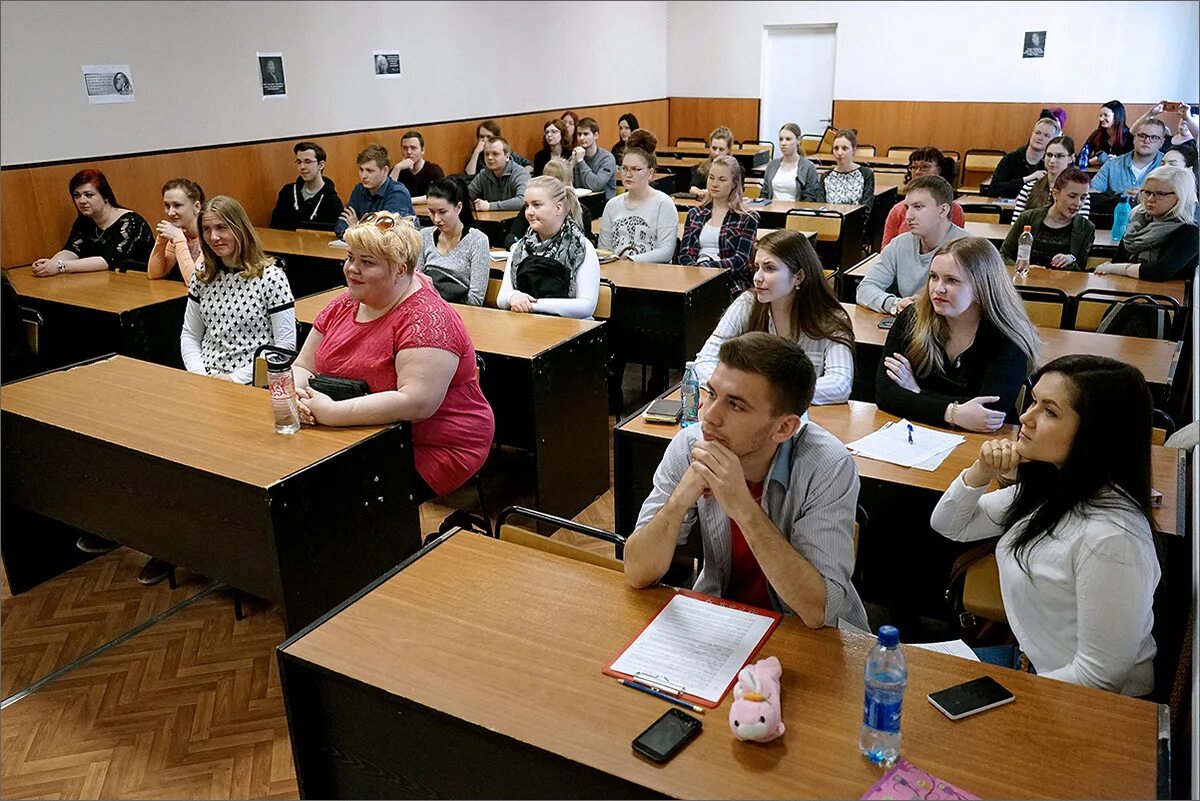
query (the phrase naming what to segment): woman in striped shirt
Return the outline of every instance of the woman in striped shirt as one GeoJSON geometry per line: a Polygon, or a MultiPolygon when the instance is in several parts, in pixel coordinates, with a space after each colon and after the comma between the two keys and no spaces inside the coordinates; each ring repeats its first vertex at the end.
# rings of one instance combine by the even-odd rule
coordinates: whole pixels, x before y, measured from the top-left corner
{"type": "Polygon", "coordinates": [[[753,287],[732,302],[696,359],[696,370],[701,384],[708,381],[718,362],[718,354],[723,343],[748,331],[764,331],[798,342],[814,365],[817,377],[812,404],[845,403],[850,395],[854,379],[853,330],[849,316],[838,302],[825,279],[819,259],[808,238],[796,231],[781,229],[765,235],[759,240],[754,259],[753,287]]]}
{"type": "MultiPolygon", "coordinates": [[[[1027,209],[1045,208],[1052,204],[1051,189],[1064,169],[1074,165],[1076,150],[1074,139],[1066,135],[1053,138],[1047,146],[1043,161],[1044,169],[1032,173],[1024,178],[1025,182],[1018,194],[1014,208],[1014,217],[1027,209]]],[[[1090,207],[1090,199],[1086,194],[1077,214],[1085,218],[1089,217],[1090,207]]]]}

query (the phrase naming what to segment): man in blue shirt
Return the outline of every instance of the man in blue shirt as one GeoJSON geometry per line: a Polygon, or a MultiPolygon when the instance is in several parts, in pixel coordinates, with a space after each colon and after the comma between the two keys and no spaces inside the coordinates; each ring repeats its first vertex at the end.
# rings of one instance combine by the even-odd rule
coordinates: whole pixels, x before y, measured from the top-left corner
{"type": "Polygon", "coordinates": [[[1107,160],[1092,181],[1091,191],[1097,193],[1108,192],[1128,194],[1136,204],[1138,190],[1147,174],[1161,164],[1163,156],[1159,149],[1168,134],[1167,126],[1159,119],[1151,117],[1137,126],[1133,136],[1134,147],[1131,152],[1107,160]]]}
{"type": "Polygon", "coordinates": [[[372,143],[357,156],[360,183],[353,188],[348,203],[334,229],[340,239],[347,228],[368,212],[384,210],[407,216],[415,215],[409,191],[403,184],[389,177],[390,158],[386,148],[372,143]]]}

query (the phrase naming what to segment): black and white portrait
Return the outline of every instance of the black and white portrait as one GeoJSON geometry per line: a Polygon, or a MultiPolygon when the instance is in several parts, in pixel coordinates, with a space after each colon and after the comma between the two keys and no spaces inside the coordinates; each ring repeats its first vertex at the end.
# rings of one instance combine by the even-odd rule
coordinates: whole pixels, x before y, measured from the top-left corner
{"type": "Polygon", "coordinates": [[[399,50],[373,50],[374,68],[376,78],[393,78],[401,75],[401,59],[399,50]]]}
{"type": "Polygon", "coordinates": [[[262,92],[263,97],[286,97],[286,87],[283,64],[283,58],[281,53],[259,53],[258,57],[262,92]]]}
{"type": "Polygon", "coordinates": [[[89,103],[97,104],[134,102],[135,96],[131,68],[127,65],[82,65],[85,87],[89,103]]]}
{"type": "Polygon", "coordinates": [[[1043,58],[1045,45],[1046,31],[1025,32],[1024,39],[1023,58],[1043,58]]]}

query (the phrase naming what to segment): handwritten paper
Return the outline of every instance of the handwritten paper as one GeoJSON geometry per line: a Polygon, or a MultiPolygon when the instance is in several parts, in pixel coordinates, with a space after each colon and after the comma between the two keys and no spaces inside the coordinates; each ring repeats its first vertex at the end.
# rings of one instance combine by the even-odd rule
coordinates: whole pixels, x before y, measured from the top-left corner
{"type": "Polygon", "coordinates": [[[858,440],[846,444],[847,449],[857,455],[902,466],[931,471],[936,470],[947,456],[966,439],[960,435],[918,426],[912,426],[911,443],[909,439],[909,422],[903,419],[898,422],[886,424],[880,429],[858,440]]]}
{"type": "Polygon", "coordinates": [[[681,691],[714,704],[719,703],[739,671],[771,628],[774,619],[762,614],[727,607],[683,595],[677,594],[611,666],[612,670],[681,691]]]}

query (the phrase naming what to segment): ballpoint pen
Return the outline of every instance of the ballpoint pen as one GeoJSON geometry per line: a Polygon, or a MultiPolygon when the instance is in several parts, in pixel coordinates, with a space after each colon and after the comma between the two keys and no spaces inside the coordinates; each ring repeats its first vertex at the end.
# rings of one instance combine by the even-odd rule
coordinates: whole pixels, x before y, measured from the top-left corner
{"type": "Polygon", "coordinates": [[[910,422],[907,426],[908,444],[914,444],[913,435],[914,430],[913,426],[910,422]]]}
{"type": "Polygon", "coordinates": [[[704,714],[704,709],[699,706],[683,700],[667,695],[656,690],[625,679],[620,679],[619,683],[625,686],[650,695],[700,714],[704,714]]]}

